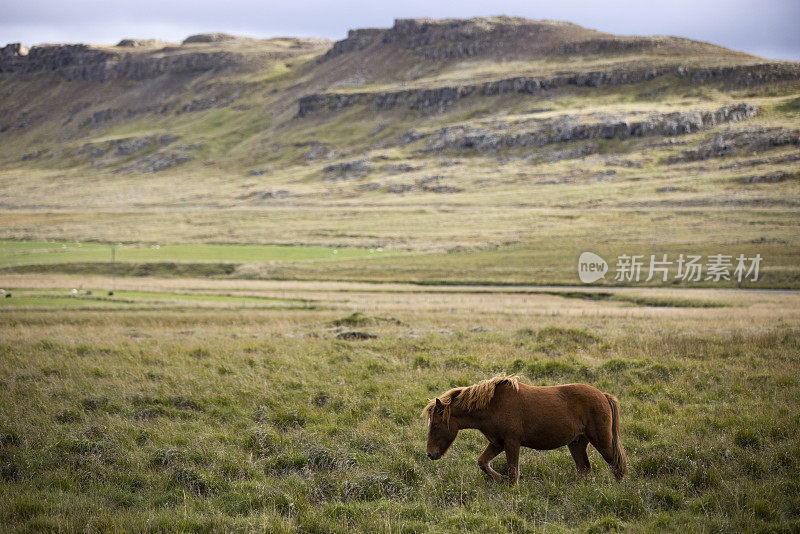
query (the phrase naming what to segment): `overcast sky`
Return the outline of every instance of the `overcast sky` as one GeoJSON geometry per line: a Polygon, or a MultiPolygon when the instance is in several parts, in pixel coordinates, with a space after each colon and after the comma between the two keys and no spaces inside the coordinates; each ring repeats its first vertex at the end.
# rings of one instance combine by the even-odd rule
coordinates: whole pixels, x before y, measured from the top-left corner
{"type": "Polygon", "coordinates": [[[339,40],[352,28],[392,26],[393,19],[412,17],[454,18],[503,14],[538,19],[565,20],[610,33],[632,35],[674,35],[706,41],[772,59],[800,60],[800,0],[547,0],[462,0],[446,1],[424,0],[399,0],[388,2],[377,0],[292,0],[270,1],[235,0],[0,0],[0,43],[21,42],[27,46],[47,42],[78,42],[113,45],[122,38],[158,38],[169,41],[179,41],[190,34],[219,31],[256,37],[288,36],[323,37],[339,40]]]}

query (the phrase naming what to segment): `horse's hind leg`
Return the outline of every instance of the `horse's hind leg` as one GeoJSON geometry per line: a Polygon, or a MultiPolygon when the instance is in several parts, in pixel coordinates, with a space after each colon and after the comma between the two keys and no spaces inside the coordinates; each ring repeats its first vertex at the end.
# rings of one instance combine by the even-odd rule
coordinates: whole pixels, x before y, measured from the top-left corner
{"type": "Polygon", "coordinates": [[[490,442],[478,459],[478,466],[495,481],[500,482],[504,481],[505,477],[493,469],[490,464],[491,460],[503,451],[503,448],[490,442]]]}
{"type": "Polygon", "coordinates": [[[589,441],[586,436],[581,435],[567,445],[575,462],[578,473],[582,475],[586,475],[591,471],[591,467],[587,452],[587,448],[589,441]]]}

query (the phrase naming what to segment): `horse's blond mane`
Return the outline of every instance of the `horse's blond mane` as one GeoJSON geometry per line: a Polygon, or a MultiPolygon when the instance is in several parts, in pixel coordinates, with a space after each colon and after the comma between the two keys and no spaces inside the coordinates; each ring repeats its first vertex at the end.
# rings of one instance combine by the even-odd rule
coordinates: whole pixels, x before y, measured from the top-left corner
{"type": "MultiPolygon", "coordinates": [[[[497,386],[504,383],[509,383],[517,392],[519,388],[518,376],[499,375],[492,378],[484,380],[470,386],[453,388],[437,398],[444,406],[443,416],[445,423],[449,424],[451,409],[456,408],[468,413],[486,408],[492,400],[497,386]]],[[[422,414],[425,419],[430,420],[436,405],[436,399],[431,399],[423,410],[422,414]]]]}

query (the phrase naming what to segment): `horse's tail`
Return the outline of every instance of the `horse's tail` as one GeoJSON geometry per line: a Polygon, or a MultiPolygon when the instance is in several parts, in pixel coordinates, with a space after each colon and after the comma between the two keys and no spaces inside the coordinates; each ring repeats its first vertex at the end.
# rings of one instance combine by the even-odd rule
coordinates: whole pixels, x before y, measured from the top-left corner
{"type": "Polygon", "coordinates": [[[626,472],[627,468],[627,463],[626,454],[620,440],[620,406],[616,397],[608,393],[604,393],[610,405],[612,414],[612,458],[610,464],[612,472],[617,480],[621,480],[626,472]]]}

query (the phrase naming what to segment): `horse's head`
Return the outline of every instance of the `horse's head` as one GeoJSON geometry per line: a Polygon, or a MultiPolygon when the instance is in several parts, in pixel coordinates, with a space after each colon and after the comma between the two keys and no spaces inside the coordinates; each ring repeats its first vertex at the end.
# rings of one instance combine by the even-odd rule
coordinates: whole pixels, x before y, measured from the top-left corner
{"type": "Polygon", "coordinates": [[[427,454],[430,459],[436,460],[442,457],[447,451],[457,436],[458,430],[457,426],[454,421],[450,420],[449,414],[444,413],[449,411],[441,401],[437,397],[434,408],[429,411],[428,423],[427,454]]]}

